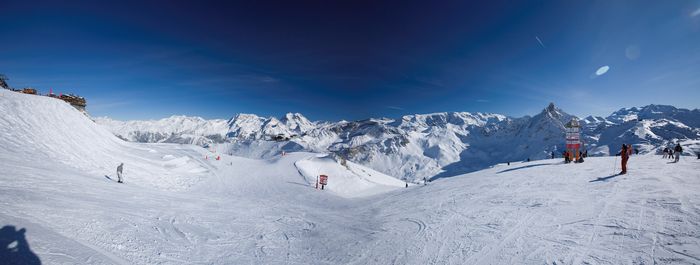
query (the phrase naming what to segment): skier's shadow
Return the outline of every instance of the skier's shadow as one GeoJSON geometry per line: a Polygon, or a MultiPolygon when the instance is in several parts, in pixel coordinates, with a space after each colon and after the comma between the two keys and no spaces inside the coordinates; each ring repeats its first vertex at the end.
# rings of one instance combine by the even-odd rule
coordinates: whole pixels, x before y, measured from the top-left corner
{"type": "Polygon", "coordinates": [[[16,230],[15,226],[7,225],[0,229],[0,263],[5,264],[16,264],[39,265],[42,263],[36,254],[32,252],[26,239],[25,235],[26,229],[24,228],[16,230]]]}
{"type": "Polygon", "coordinates": [[[528,168],[540,166],[551,165],[556,164],[554,163],[542,163],[538,164],[532,164],[518,167],[514,168],[506,169],[495,173],[497,174],[523,169],[528,168]]]}
{"type": "Polygon", "coordinates": [[[615,174],[610,176],[604,177],[600,177],[594,180],[588,181],[591,182],[600,182],[609,180],[616,177],[620,175],[621,174],[615,174]]]}

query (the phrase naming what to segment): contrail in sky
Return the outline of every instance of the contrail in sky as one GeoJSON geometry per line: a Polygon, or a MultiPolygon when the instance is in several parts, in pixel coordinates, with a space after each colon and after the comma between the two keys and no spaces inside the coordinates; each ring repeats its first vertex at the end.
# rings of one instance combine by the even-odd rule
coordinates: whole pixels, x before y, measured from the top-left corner
{"type": "Polygon", "coordinates": [[[698,8],[698,9],[691,13],[691,17],[694,17],[700,15],[700,8],[698,8]]]}
{"type": "Polygon", "coordinates": [[[535,36],[536,39],[540,45],[544,48],[545,48],[544,44],[543,43],[538,36],[535,36]]]}

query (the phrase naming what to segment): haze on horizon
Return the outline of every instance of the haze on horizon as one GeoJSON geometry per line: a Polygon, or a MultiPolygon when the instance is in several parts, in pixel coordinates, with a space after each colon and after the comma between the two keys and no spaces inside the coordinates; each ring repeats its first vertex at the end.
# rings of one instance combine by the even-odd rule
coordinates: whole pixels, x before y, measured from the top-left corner
{"type": "Polygon", "coordinates": [[[664,104],[693,109],[698,107],[700,95],[700,3],[696,1],[653,2],[643,1],[543,1],[536,4],[525,1],[499,1],[486,3],[405,1],[399,2],[356,1],[343,3],[322,1],[237,2],[135,1],[105,2],[74,1],[70,3],[12,1],[0,1],[0,34],[5,37],[0,44],[0,73],[6,74],[14,87],[35,87],[45,94],[49,90],[75,93],[87,98],[90,115],[126,119],[155,119],[173,115],[188,115],[209,118],[228,118],[237,113],[252,113],[264,116],[280,116],[287,112],[299,112],[313,120],[347,120],[449,111],[492,112],[516,117],[536,114],[551,101],[568,113],[580,116],[594,115],[605,116],[622,107],[664,104]]]}

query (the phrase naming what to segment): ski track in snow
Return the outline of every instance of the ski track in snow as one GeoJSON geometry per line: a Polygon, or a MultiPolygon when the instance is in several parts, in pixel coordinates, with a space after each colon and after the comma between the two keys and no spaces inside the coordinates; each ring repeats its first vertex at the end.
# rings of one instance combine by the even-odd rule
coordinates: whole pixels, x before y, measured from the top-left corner
{"type": "Polygon", "coordinates": [[[46,103],[49,113],[10,96],[0,99],[0,110],[12,109],[25,115],[0,115],[0,135],[10,135],[0,139],[0,223],[26,229],[26,238],[32,251],[47,264],[470,264],[700,264],[700,161],[684,156],[679,163],[670,163],[654,155],[631,156],[628,175],[591,182],[607,175],[613,163],[620,162],[611,157],[591,157],[581,164],[565,164],[552,160],[497,165],[481,171],[405,188],[368,169],[352,164],[347,168],[317,154],[301,152],[260,160],[223,155],[217,162],[207,150],[191,145],[124,143],[96,127],[88,119],[64,104],[46,103]],[[321,191],[313,188],[306,171],[316,168],[342,175],[329,177],[329,190],[321,191]],[[114,169],[120,160],[125,162],[125,185],[104,178],[114,178],[114,169]],[[67,128],[55,123],[58,117],[75,125],[67,128]]]}
{"type": "MultiPolygon", "coordinates": [[[[299,178],[293,163],[310,155],[299,153],[273,162],[246,160],[239,164],[241,174],[227,173],[228,157],[221,161],[203,161],[209,169],[220,173],[219,179],[212,177],[186,191],[176,192],[145,189],[128,184],[123,186],[82,176],[86,190],[103,189],[103,193],[82,195],[70,185],[54,187],[37,179],[30,184],[14,183],[3,177],[2,198],[7,206],[0,213],[5,216],[20,216],[83,246],[75,260],[86,260],[86,253],[103,257],[105,263],[128,264],[198,264],[219,263],[266,264],[438,264],[566,263],[585,264],[642,262],[647,263],[698,263],[699,248],[697,195],[688,192],[700,186],[699,177],[690,172],[699,165],[694,160],[681,167],[679,177],[637,175],[658,162],[655,156],[639,157],[629,164],[639,163],[640,169],[604,182],[588,183],[597,176],[560,174],[567,167],[591,168],[614,161],[609,158],[592,158],[582,165],[553,165],[549,168],[529,168],[498,174],[505,166],[499,166],[488,170],[365,198],[345,199],[307,187],[286,183],[299,178]],[[254,178],[243,176],[265,166],[277,168],[254,178]],[[17,194],[21,202],[6,194],[17,194]],[[131,199],[123,194],[140,194],[131,199]],[[25,191],[26,186],[35,187],[33,191],[25,191]],[[90,202],[100,196],[108,199],[90,202]]],[[[11,166],[9,171],[27,181],[32,179],[32,169],[11,166]]],[[[9,224],[32,227],[16,220],[4,220],[9,224]]],[[[668,172],[679,173],[670,165],[661,167],[668,172]]],[[[167,147],[160,146],[159,153],[168,152],[167,147]]],[[[40,257],[56,258],[40,251],[40,257]]]]}

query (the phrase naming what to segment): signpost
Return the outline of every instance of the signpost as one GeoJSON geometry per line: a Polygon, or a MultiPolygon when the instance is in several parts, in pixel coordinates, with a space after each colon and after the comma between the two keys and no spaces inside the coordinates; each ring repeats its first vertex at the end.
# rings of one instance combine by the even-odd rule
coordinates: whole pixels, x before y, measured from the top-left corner
{"type": "Polygon", "coordinates": [[[565,124],[566,132],[566,149],[568,153],[569,157],[569,161],[578,162],[580,158],[579,155],[579,151],[581,147],[580,132],[580,125],[578,119],[574,118],[572,120],[565,124]]]}
{"type": "Polygon", "coordinates": [[[319,183],[321,184],[321,189],[323,190],[325,186],[326,184],[327,186],[328,176],[324,175],[320,175],[320,176],[319,180],[320,179],[319,183]]]}

